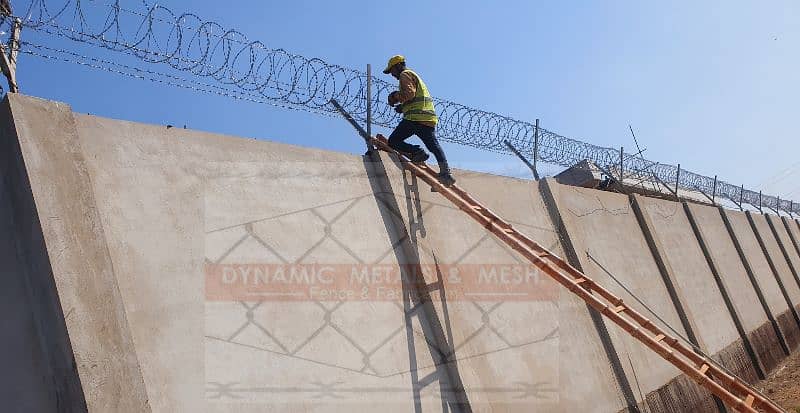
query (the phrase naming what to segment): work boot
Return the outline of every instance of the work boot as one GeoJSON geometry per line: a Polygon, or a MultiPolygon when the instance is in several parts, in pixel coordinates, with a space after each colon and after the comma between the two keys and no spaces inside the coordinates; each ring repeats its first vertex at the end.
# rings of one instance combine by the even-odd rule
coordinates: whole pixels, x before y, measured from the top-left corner
{"type": "Polygon", "coordinates": [[[425,151],[420,149],[420,150],[415,152],[410,155],[410,160],[414,163],[424,163],[428,158],[429,160],[429,156],[425,151]]]}
{"type": "Polygon", "coordinates": [[[445,187],[449,187],[453,185],[456,182],[454,177],[448,172],[446,173],[439,173],[438,177],[440,181],[445,187]]]}
{"type": "Polygon", "coordinates": [[[438,176],[439,180],[444,186],[448,187],[452,186],[455,182],[455,178],[451,175],[449,167],[446,162],[440,165],[440,172],[438,176]]]}

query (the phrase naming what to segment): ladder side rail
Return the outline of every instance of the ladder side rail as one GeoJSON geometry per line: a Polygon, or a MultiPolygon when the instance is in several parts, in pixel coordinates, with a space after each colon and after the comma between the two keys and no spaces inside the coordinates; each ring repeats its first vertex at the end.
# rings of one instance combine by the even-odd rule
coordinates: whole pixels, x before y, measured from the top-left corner
{"type": "MultiPolygon", "coordinates": [[[[758,402],[765,403],[772,403],[758,394],[737,378],[729,374],[717,366],[714,361],[690,347],[685,345],[675,338],[665,334],[670,339],[664,339],[668,344],[695,363],[699,365],[707,364],[709,373],[718,378],[741,393],[753,395],[758,402]]],[[[548,260],[577,279],[583,279],[587,288],[597,292],[605,298],[618,306],[622,305],[623,301],[562,259],[523,234],[515,231],[517,238],[537,253],[540,257],[544,256],[548,260]]],[[[631,308],[626,306],[624,311],[639,324],[655,334],[663,334],[663,330],[641,314],[631,308]]],[[[491,219],[501,221],[503,220],[487,208],[482,208],[483,214],[491,214],[491,219]]],[[[478,205],[481,204],[460,188],[456,191],[462,193],[465,198],[478,205]]],[[[602,313],[607,314],[608,306],[602,313]]],[[[511,227],[509,223],[504,223],[505,226],[511,227]]]]}

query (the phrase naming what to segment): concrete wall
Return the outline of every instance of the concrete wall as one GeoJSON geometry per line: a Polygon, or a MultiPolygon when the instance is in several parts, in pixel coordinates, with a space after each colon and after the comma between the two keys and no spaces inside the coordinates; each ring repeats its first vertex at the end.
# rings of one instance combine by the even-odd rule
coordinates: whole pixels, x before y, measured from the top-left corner
{"type": "MultiPolygon", "coordinates": [[[[266,243],[285,260],[295,261],[321,238],[320,216],[332,222],[329,228],[357,257],[326,241],[307,258],[325,262],[404,262],[481,264],[516,263],[521,259],[436,194],[402,176],[394,162],[384,155],[382,171],[372,171],[372,176],[389,175],[388,186],[375,191],[358,158],[281,145],[220,137],[181,129],[165,139],[164,128],[78,116],[78,126],[93,167],[95,194],[105,200],[100,208],[134,337],[154,410],[193,408],[204,401],[190,395],[202,384],[202,375],[187,376],[182,366],[204,373],[212,391],[217,384],[238,381],[243,371],[264,388],[285,386],[286,390],[272,395],[273,400],[256,398],[250,401],[257,411],[266,405],[293,410],[308,397],[291,396],[291,388],[332,377],[355,381],[366,388],[389,389],[377,399],[403,412],[415,407],[409,357],[415,360],[417,380],[433,373],[422,326],[412,319],[409,338],[405,333],[377,353],[384,363],[375,377],[358,374],[343,375],[334,368],[316,369],[277,353],[263,362],[279,369],[256,374],[251,369],[252,355],[230,345],[287,353],[285,347],[301,344],[303,331],[286,331],[294,314],[321,317],[316,303],[262,303],[255,312],[286,314],[290,319],[265,322],[262,328],[281,330],[281,346],[248,330],[230,339],[241,325],[230,322],[244,313],[241,303],[204,302],[201,286],[192,282],[204,262],[193,248],[205,249],[205,260],[235,262],[262,260],[266,243]],[[380,226],[382,212],[414,228],[413,251],[401,251],[399,256],[389,247],[403,238],[380,226]],[[170,328],[151,328],[171,319],[170,328]],[[177,274],[165,280],[164,267],[177,274]],[[197,344],[205,339],[205,359],[197,344]],[[376,204],[373,193],[379,193],[382,204],[376,204]],[[229,251],[242,236],[248,239],[229,251]],[[262,218],[278,216],[276,223],[262,218]],[[283,240],[281,233],[295,234],[283,240]],[[205,338],[202,328],[205,306],[205,338]]],[[[585,409],[587,400],[609,412],[624,408],[584,304],[564,291],[558,291],[556,307],[550,302],[447,302],[435,298],[437,316],[445,321],[459,357],[459,375],[473,409],[540,408],[553,412],[585,409]]],[[[459,172],[460,184],[520,229],[561,255],[557,236],[537,188],[525,181],[459,172]]],[[[366,343],[402,328],[403,312],[393,304],[349,302],[335,312],[333,322],[362,327],[366,343]]],[[[334,332],[291,356],[332,364],[342,362],[354,371],[362,368],[360,350],[334,332]]],[[[421,405],[426,410],[443,402],[433,385],[420,389],[421,405]]],[[[377,396],[357,397],[338,404],[374,403],[377,396]]],[[[227,405],[210,399],[204,407],[224,410],[227,405]]],[[[308,321],[312,333],[320,321],[308,321]]]]}
{"type": "MultiPolygon", "coordinates": [[[[432,308],[400,301],[289,302],[268,300],[207,301],[201,275],[205,263],[389,264],[414,263],[446,265],[517,264],[520,258],[486,234],[485,230],[442,199],[403,174],[386,155],[380,164],[364,163],[360,157],[227,137],[78,115],[76,124],[82,138],[103,223],[151,404],[156,411],[211,410],[361,410],[380,402],[388,411],[435,410],[466,397],[474,409],[571,411],[585,407],[584,395],[560,391],[560,308],[551,300],[524,302],[442,300],[440,289],[431,290],[432,308]],[[453,351],[458,362],[442,361],[436,353],[453,351]]],[[[557,239],[544,209],[536,207],[538,192],[525,181],[459,173],[460,182],[521,228],[557,249],[557,239]]],[[[572,332],[575,341],[593,344],[582,331],[572,332]]],[[[602,360],[588,363],[599,367],[583,380],[602,373],[602,360]]],[[[599,397],[605,397],[612,383],[594,390],[599,397]]],[[[571,356],[564,360],[570,372],[577,365],[571,356]]],[[[426,283],[436,283],[436,274],[426,273],[426,283]]]]}
{"type": "MultiPolygon", "coordinates": [[[[717,411],[713,399],[669,364],[588,309],[584,303],[536,272],[522,284],[513,275],[525,261],[384,154],[368,158],[266,142],[73,114],[66,105],[9,94],[3,145],[22,149],[4,151],[0,226],[13,229],[13,236],[0,237],[0,254],[9,260],[0,280],[9,309],[28,309],[3,318],[2,338],[12,368],[0,379],[13,385],[0,395],[20,409],[46,411],[53,406],[80,411],[350,411],[376,408],[388,411],[536,411],[717,411]],[[363,286],[366,298],[309,298],[295,290],[237,290],[237,285],[220,285],[214,269],[316,267],[367,268],[374,276],[363,286]],[[469,273],[476,268],[500,271],[478,288],[469,273]],[[396,269],[394,280],[377,270],[396,269]],[[381,287],[399,296],[379,297],[381,287]]],[[[764,217],[753,216],[761,244],[744,214],[620,194],[457,171],[458,184],[545,247],[579,267],[643,314],[648,312],[624,289],[629,289],[682,335],[689,335],[724,364],[751,380],[758,366],[767,372],[783,357],[782,338],[793,348],[797,343],[798,321],[787,303],[800,297],[791,269],[800,259],[781,220],[783,252],[764,217]]]]}

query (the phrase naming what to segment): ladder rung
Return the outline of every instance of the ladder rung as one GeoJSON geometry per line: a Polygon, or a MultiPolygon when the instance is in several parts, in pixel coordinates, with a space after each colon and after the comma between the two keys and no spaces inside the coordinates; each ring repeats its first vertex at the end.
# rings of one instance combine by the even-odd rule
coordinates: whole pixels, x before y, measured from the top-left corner
{"type": "Polygon", "coordinates": [[[705,375],[705,374],[708,370],[709,369],[709,365],[704,363],[700,368],[699,371],[701,375],[705,375]]]}
{"type": "Polygon", "coordinates": [[[748,394],[744,402],[747,407],[752,407],[753,401],[754,403],[755,398],[752,394],[748,394]]]}
{"type": "Polygon", "coordinates": [[[666,336],[663,334],[659,334],[653,338],[657,342],[661,342],[666,336]]]}
{"type": "Polygon", "coordinates": [[[627,309],[627,307],[623,305],[620,305],[613,309],[612,311],[617,314],[627,309]]]}
{"type": "Polygon", "coordinates": [[[580,278],[575,280],[575,282],[578,286],[591,293],[592,282],[589,280],[585,278],[580,278]]]}
{"type": "Polygon", "coordinates": [[[494,224],[501,228],[505,229],[507,228],[511,228],[511,224],[508,223],[496,217],[489,217],[493,224],[494,224]]]}

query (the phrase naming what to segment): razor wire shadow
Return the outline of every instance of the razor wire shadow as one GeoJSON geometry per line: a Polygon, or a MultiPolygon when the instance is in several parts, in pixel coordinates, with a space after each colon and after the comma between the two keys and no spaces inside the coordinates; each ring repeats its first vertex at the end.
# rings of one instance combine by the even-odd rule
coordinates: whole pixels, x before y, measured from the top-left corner
{"type": "Polygon", "coordinates": [[[369,151],[363,158],[368,177],[382,220],[392,243],[398,245],[393,250],[400,269],[402,280],[403,310],[405,319],[410,371],[414,401],[415,412],[422,412],[421,391],[435,381],[439,382],[443,412],[471,412],[472,410],[458,370],[444,289],[444,284],[438,262],[434,256],[437,278],[435,283],[427,284],[422,272],[416,233],[418,229],[424,236],[425,230],[417,180],[414,175],[409,179],[402,164],[392,157],[394,166],[403,172],[403,180],[408,218],[408,226],[404,221],[382,158],[377,151],[369,151]],[[413,320],[415,316],[422,328],[425,340],[434,363],[435,371],[420,379],[417,363],[416,350],[414,343],[413,320]],[[431,291],[439,290],[446,326],[445,330],[431,298],[431,291]]]}

